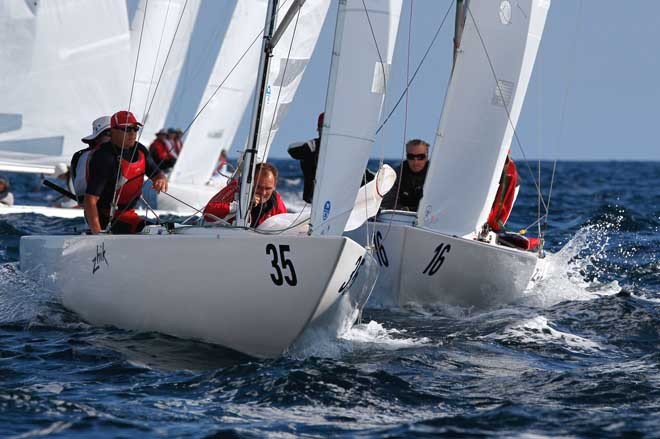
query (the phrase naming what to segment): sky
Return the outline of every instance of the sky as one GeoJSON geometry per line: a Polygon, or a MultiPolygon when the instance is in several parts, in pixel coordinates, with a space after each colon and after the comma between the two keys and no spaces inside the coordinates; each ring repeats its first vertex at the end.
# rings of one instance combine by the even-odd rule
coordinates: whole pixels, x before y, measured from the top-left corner
{"type": "MultiPolygon", "coordinates": [[[[660,160],[660,148],[656,127],[660,126],[658,104],[660,97],[660,2],[654,0],[636,1],[633,7],[617,0],[553,0],[530,84],[517,128],[524,156],[530,159],[593,160],[660,160]]],[[[371,157],[401,158],[405,129],[407,138],[433,139],[440,116],[451,63],[453,27],[453,10],[412,85],[408,100],[408,118],[404,124],[404,105],[400,106],[377,140],[371,157]]],[[[289,143],[314,137],[316,116],[323,109],[336,4],[332,4],[314,56],[298,92],[298,96],[273,145],[271,157],[284,158],[289,143]]],[[[405,87],[409,22],[412,18],[410,72],[415,69],[448,8],[455,0],[404,0],[399,33],[385,107],[388,112],[405,87]]],[[[513,158],[521,158],[523,154],[518,146],[512,145],[513,158]]]]}
{"type": "MultiPolygon", "coordinates": [[[[619,0],[552,0],[537,59],[517,128],[520,145],[514,143],[511,148],[514,158],[574,160],[660,160],[660,147],[657,135],[660,67],[660,0],[641,0],[629,5],[619,0]]],[[[455,0],[403,0],[403,9],[384,112],[388,113],[405,88],[407,67],[411,72],[416,69],[448,9],[450,13],[411,87],[407,101],[407,118],[404,104],[400,105],[377,138],[372,154],[374,158],[400,159],[406,139],[423,138],[432,144],[441,112],[451,66],[455,0]]],[[[271,158],[286,158],[288,144],[316,137],[316,118],[324,106],[337,2],[333,1],[314,54],[293,104],[273,144],[271,158]]],[[[248,134],[248,117],[245,117],[230,153],[235,159],[248,134]]],[[[130,10],[138,1],[128,0],[130,10]]]]}

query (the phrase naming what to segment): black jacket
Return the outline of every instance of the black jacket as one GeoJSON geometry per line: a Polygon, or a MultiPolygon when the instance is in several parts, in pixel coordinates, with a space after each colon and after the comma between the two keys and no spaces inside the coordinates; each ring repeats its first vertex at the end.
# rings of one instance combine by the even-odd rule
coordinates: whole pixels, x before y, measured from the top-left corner
{"type": "Polygon", "coordinates": [[[303,175],[304,182],[303,195],[303,200],[306,202],[311,204],[314,191],[315,176],[319,157],[320,138],[317,138],[301,144],[293,144],[288,149],[288,153],[292,158],[300,161],[300,165],[303,175]]]}
{"type": "Polygon", "coordinates": [[[402,165],[395,169],[397,173],[397,180],[391,190],[385,196],[381,204],[381,209],[393,209],[400,210],[417,211],[419,203],[423,195],[423,188],[429,165],[428,162],[425,166],[419,173],[413,173],[410,169],[406,160],[402,165]],[[398,196],[397,200],[397,187],[399,187],[398,196]]]}

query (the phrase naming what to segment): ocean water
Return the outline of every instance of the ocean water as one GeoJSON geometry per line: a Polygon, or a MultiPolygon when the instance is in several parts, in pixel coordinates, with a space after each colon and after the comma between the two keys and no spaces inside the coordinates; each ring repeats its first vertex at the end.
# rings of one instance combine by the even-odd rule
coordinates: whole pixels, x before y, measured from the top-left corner
{"type": "MultiPolygon", "coordinates": [[[[485,311],[457,308],[366,310],[361,322],[339,339],[321,338],[296,345],[279,360],[257,360],[220,347],[153,333],[141,333],[91,326],[58,304],[57,299],[21,274],[17,266],[19,236],[80,230],[81,221],[54,219],[30,214],[0,217],[0,437],[26,438],[33,437],[388,437],[617,438],[660,437],[660,163],[593,163],[559,162],[546,235],[549,266],[547,278],[527,291],[521,302],[485,311]]],[[[525,163],[518,163],[523,186],[509,226],[516,230],[536,220],[536,195],[525,163]]],[[[297,207],[302,182],[295,161],[277,161],[281,171],[280,190],[290,206],[297,207]]],[[[46,191],[34,192],[39,181],[29,176],[11,175],[17,201],[46,203],[53,196],[46,191]]],[[[543,163],[543,189],[547,192],[551,163],[543,163]]]]}

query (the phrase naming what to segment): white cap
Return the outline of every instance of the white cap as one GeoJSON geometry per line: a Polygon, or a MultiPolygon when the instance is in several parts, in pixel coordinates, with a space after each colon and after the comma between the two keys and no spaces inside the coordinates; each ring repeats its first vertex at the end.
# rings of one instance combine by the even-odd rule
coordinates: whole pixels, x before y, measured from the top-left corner
{"type": "Polygon", "coordinates": [[[58,163],[54,168],[54,177],[58,177],[64,174],[69,171],[69,168],[67,164],[63,163],[58,163]]]}
{"type": "Polygon", "coordinates": [[[93,121],[92,126],[92,134],[82,138],[81,141],[84,143],[89,143],[96,138],[104,131],[111,128],[111,120],[110,116],[102,116],[93,121]]]}

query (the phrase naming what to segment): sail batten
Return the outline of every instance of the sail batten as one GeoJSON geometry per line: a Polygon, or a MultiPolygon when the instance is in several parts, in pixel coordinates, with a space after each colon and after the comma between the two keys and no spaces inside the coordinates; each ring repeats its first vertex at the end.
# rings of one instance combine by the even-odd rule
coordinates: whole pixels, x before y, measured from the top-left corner
{"type": "Polygon", "coordinates": [[[520,112],[538,49],[549,6],[549,0],[532,0],[520,1],[515,8],[507,0],[500,2],[470,2],[465,13],[466,17],[443,110],[432,153],[431,161],[418,214],[418,225],[456,236],[467,236],[479,231],[486,220],[496,193],[501,172],[520,112]]]}

